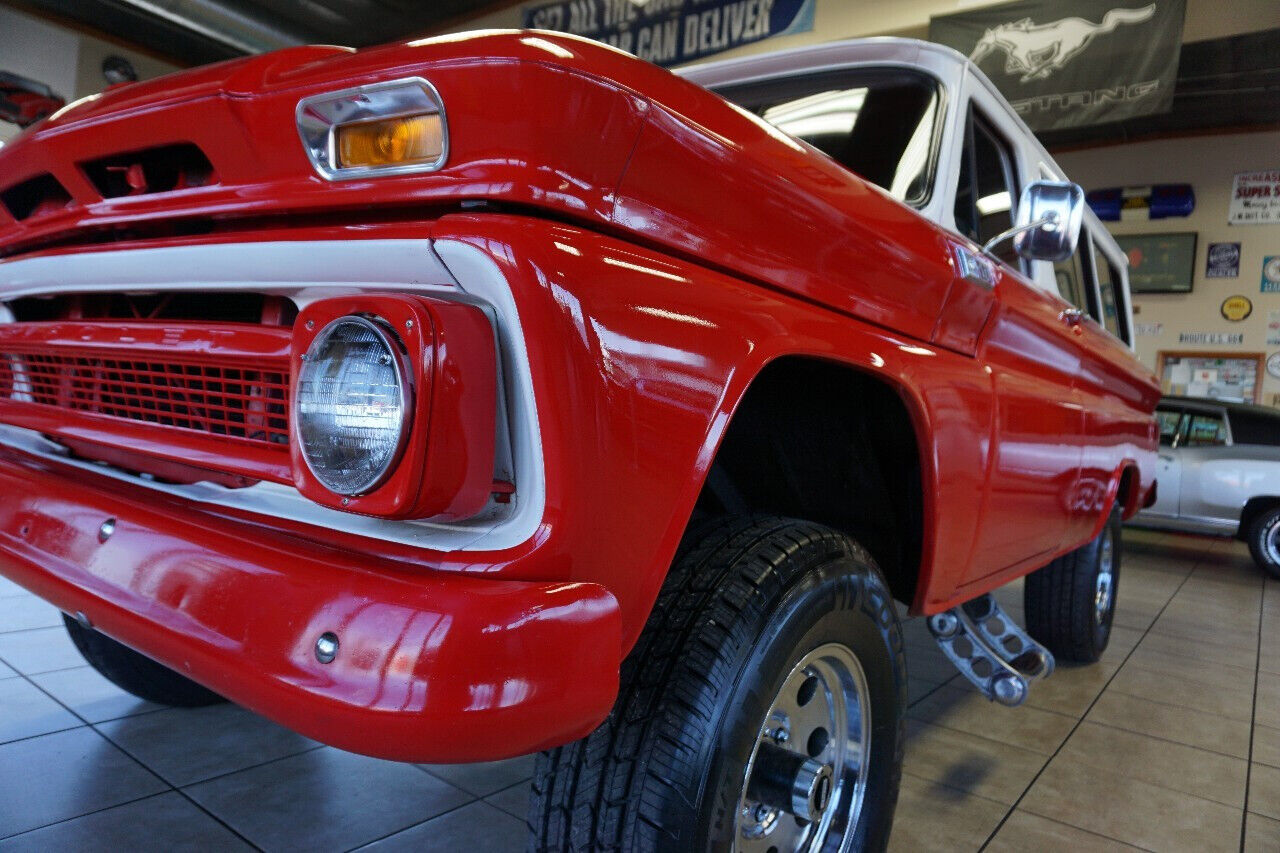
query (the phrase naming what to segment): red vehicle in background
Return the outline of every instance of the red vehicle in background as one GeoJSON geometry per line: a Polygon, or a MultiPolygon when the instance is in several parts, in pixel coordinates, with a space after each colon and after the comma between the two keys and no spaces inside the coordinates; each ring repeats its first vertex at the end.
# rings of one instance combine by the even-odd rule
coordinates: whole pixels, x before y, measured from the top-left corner
{"type": "Polygon", "coordinates": [[[1133,357],[1124,258],[1029,132],[971,63],[937,45],[880,39],[705,66],[681,78],[594,43],[538,31],[442,37],[375,49],[296,48],[121,87],[68,106],[0,151],[0,572],[62,608],[75,644],[105,676],[144,698],[180,705],[230,699],[324,743],[393,760],[484,761],[541,750],[529,814],[537,849],[881,849],[888,841],[900,770],[907,671],[895,599],[928,623],[947,654],[992,699],[1015,706],[1058,659],[1095,661],[1107,646],[1119,569],[1119,524],[1154,495],[1156,378],[1133,357]],[[990,590],[1027,574],[1027,633],[998,611],[990,590]]]}

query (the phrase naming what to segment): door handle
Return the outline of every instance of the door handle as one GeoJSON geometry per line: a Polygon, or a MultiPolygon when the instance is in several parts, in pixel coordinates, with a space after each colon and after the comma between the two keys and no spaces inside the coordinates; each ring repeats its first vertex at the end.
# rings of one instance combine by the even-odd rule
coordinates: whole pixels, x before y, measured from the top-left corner
{"type": "Polygon", "coordinates": [[[1175,461],[1173,456],[1162,454],[1158,454],[1158,460],[1171,463],[1175,461]]]}

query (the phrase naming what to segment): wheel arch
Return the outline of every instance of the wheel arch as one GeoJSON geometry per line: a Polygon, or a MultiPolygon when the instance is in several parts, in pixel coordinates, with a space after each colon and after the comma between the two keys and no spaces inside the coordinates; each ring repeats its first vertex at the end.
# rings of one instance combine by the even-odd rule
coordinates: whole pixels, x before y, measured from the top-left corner
{"type": "Polygon", "coordinates": [[[819,522],[850,535],[873,555],[897,600],[915,604],[931,557],[931,494],[926,484],[933,472],[927,443],[928,421],[919,399],[895,376],[817,354],[779,353],[761,364],[725,412],[724,427],[706,449],[697,498],[684,531],[693,531],[705,520],[729,513],[768,513],[819,522]],[[906,468],[907,476],[885,476],[906,468]]]}
{"type": "Polygon", "coordinates": [[[1280,495],[1272,496],[1254,496],[1247,501],[1242,509],[1239,525],[1236,534],[1238,538],[1244,538],[1253,522],[1261,515],[1280,505],[1280,495]]]}

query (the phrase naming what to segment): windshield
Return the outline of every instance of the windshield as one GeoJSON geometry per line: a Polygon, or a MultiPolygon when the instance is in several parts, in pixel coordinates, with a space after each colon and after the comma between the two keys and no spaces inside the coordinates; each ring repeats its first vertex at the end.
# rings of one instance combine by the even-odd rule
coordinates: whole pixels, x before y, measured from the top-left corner
{"type": "Polygon", "coordinates": [[[784,78],[718,89],[723,97],[752,112],[791,135],[808,142],[860,176],[885,189],[897,199],[919,207],[926,203],[930,195],[938,142],[940,99],[938,82],[922,72],[895,68],[862,68],[784,78]]]}

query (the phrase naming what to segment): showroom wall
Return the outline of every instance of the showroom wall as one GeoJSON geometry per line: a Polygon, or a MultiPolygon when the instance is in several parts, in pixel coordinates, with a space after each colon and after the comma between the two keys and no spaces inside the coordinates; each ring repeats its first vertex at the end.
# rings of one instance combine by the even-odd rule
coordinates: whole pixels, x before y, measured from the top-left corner
{"type": "MultiPolygon", "coordinates": [[[[4,6],[0,8],[0,68],[50,85],[54,91],[69,101],[101,91],[106,84],[101,72],[101,63],[108,55],[122,56],[131,63],[141,79],[148,79],[177,70],[177,66],[88,35],[59,26],[4,6]]],[[[19,130],[13,125],[0,121],[0,142],[13,137],[19,130]]]]}
{"type": "MultiPolygon", "coordinates": [[[[773,38],[715,55],[716,59],[764,52],[845,38],[879,35],[890,35],[922,38],[926,37],[929,17],[994,5],[1007,0],[905,0],[815,0],[814,23],[811,31],[773,38]]],[[[1191,42],[1224,37],[1280,25],[1280,0],[1186,0],[1187,13],[1184,28],[1184,42],[1191,42]]],[[[541,2],[532,2],[476,18],[456,27],[455,31],[482,28],[520,27],[523,23],[523,9],[539,6],[541,2]]]]}
{"type": "MultiPolygon", "coordinates": [[[[1088,189],[1163,183],[1190,183],[1196,198],[1194,212],[1185,218],[1107,223],[1114,235],[1193,232],[1198,236],[1191,294],[1134,294],[1135,322],[1142,333],[1135,339],[1138,354],[1152,369],[1156,369],[1158,351],[1206,351],[1269,355],[1280,350],[1280,343],[1267,344],[1269,321],[1280,322],[1280,292],[1261,292],[1264,257],[1280,256],[1280,225],[1228,225],[1228,208],[1234,173],[1280,169],[1280,132],[1174,138],[1059,153],[1055,157],[1068,175],[1088,189]],[[1209,243],[1240,243],[1238,277],[1205,277],[1209,243]],[[1189,345],[1178,341],[1180,334],[1243,334],[1240,344],[1189,345]],[[1244,319],[1233,323],[1222,314],[1223,301],[1234,294],[1249,298],[1253,311],[1244,319]]],[[[1260,402],[1280,407],[1280,379],[1266,374],[1261,390],[1260,402]]]]}

